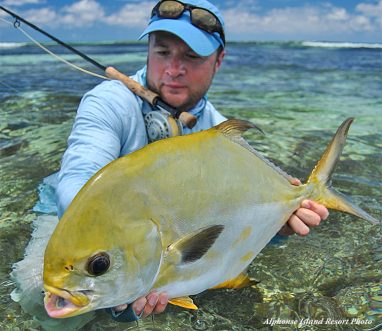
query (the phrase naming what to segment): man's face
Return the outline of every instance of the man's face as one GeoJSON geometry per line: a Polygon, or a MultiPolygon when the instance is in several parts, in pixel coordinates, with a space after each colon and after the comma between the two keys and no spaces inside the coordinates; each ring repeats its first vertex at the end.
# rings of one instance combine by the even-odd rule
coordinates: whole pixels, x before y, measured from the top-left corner
{"type": "Polygon", "coordinates": [[[184,43],[181,39],[170,33],[164,32],[155,32],[150,35],[147,65],[147,78],[148,88],[159,94],[164,101],[179,110],[186,111],[192,108],[205,94],[210,86],[214,75],[220,66],[224,55],[224,51],[217,55],[217,51],[207,57],[203,57],[194,52],[188,45],[184,43]]]}

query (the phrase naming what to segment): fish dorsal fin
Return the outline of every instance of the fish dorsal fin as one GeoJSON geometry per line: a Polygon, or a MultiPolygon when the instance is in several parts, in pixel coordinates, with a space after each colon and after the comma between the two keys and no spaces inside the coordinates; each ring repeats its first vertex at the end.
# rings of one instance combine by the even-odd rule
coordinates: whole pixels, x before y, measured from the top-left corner
{"type": "Polygon", "coordinates": [[[197,310],[198,308],[193,302],[193,300],[189,297],[177,297],[179,298],[174,298],[169,300],[169,303],[173,305],[179,306],[184,308],[197,310]]]}
{"type": "Polygon", "coordinates": [[[206,227],[198,230],[181,238],[167,247],[166,256],[167,259],[172,259],[174,264],[185,263],[190,263],[195,261],[201,258],[210,248],[214,243],[224,229],[224,225],[214,225],[212,226],[206,227]]]}
{"type": "Polygon", "coordinates": [[[215,130],[217,130],[223,134],[228,138],[236,140],[236,139],[241,137],[243,133],[247,131],[249,129],[256,129],[263,133],[263,131],[258,127],[254,124],[248,121],[236,119],[232,119],[225,121],[214,127],[215,130]]]}
{"type": "Polygon", "coordinates": [[[276,171],[282,176],[290,183],[294,178],[288,174],[269,160],[265,158],[262,154],[257,151],[251,146],[248,143],[242,136],[243,133],[249,129],[254,128],[258,130],[263,134],[265,133],[258,127],[254,124],[248,121],[236,119],[232,119],[221,123],[213,128],[221,133],[227,138],[233,142],[245,148],[255,155],[276,171]]]}
{"type": "Polygon", "coordinates": [[[320,160],[315,167],[312,172],[307,182],[321,182],[324,184],[328,183],[330,180],[335,167],[341,155],[344,146],[346,141],[348,131],[350,126],[354,119],[355,118],[347,118],[341,125],[338,129],[335,135],[328,146],[320,160]]]}

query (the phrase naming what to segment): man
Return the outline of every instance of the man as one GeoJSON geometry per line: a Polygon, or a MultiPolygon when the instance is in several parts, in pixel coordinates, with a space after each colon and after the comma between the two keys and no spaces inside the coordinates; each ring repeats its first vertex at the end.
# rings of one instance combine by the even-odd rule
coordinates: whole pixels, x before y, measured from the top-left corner
{"type": "MultiPolygon", "coordinates": [[[[225,53],[224,21],[217,8],[206,0],[186,0],[181,1],[163,0],[154,7],[149,25],[140,37],[149,35],[147,66],[135,74],[134,79],[158,94],[167,103],[180,110],[189,112],[197,117],[197,123],[192,129],[184,128],[185,134],[209,128],[225,120],[206,98],[206,93],[210,86],[214,76],[221,66],[225,53]]],[[[68,148],[63,157],[57,192],[58,206],[60,218],[78,191],[95,172],[113,160],[148,145],[148,140],[143,116],[153,110],[150,105],[132,93],[120,81],[108,81],[102,83],[86,94],[81,101],[71,135],[68,141],[68,148]]],[[[304,201],[301,207],[290,218],[287,225],[281,232],[285,234],[295,232],[301,235],[308,235],[309,227],[317,225],[329,215],[325,207],[312,201],[304,201]]],[[[132,320],[137,319],[136,315],[144,317],[152,313],[160,313],[165,309],[167,302],[167,294],[150,293],[147,297],[140,298],[127,308],[126,304],[112,309],[113,317],[122,320],[132,320]]],[[[298,185],[299,180],[293,182],[298,185]]]]}

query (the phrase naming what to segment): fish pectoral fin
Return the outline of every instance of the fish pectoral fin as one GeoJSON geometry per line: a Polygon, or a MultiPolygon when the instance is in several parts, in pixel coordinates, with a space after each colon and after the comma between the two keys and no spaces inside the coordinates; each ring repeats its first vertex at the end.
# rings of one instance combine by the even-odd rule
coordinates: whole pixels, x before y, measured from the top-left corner
{"type": "Polygon", "coordinates": [[[251,278],[244,272],[242,272],[236,277],[232,279],[226,281],[211,288],[212,289],[220,289],[224,288],[233,289],[240,289],[245,287],[249,287],[257,284],[259,282],[251,278]]]}
{"type": "Polygon", "coordinates": [[[166,259],[171,260],[174,264],[185,263],[190,263],[195,261],[201,258],[211,247],[222,232],[225,226],[221,225],[212,225],[214,226],[205,227],[185,236],[173,243],[167,247],[166,255],[166,259]]]}
{"type": "Polygon", "coordinates": [[[178,306],[184,308],[197,310],[198,308],[193,302],[193,300],[189,297],[177,297],[179,298],[174,298],[170,300],[169,301],[170,304],[178,306]]]}

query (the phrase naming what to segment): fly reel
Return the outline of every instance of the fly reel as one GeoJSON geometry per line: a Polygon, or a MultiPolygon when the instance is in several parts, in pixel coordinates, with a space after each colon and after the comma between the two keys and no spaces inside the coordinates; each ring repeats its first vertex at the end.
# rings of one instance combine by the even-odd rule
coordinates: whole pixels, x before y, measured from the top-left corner
{"type": "Polygon", "coordinates": [[[153,142],[159,140],[171,137],[182,135],[183,131],[181,122],[173,117],[168,113],[166,113],[160,110],[152,111],[145,115],[144,119],[149,142],[153,142]]]}

